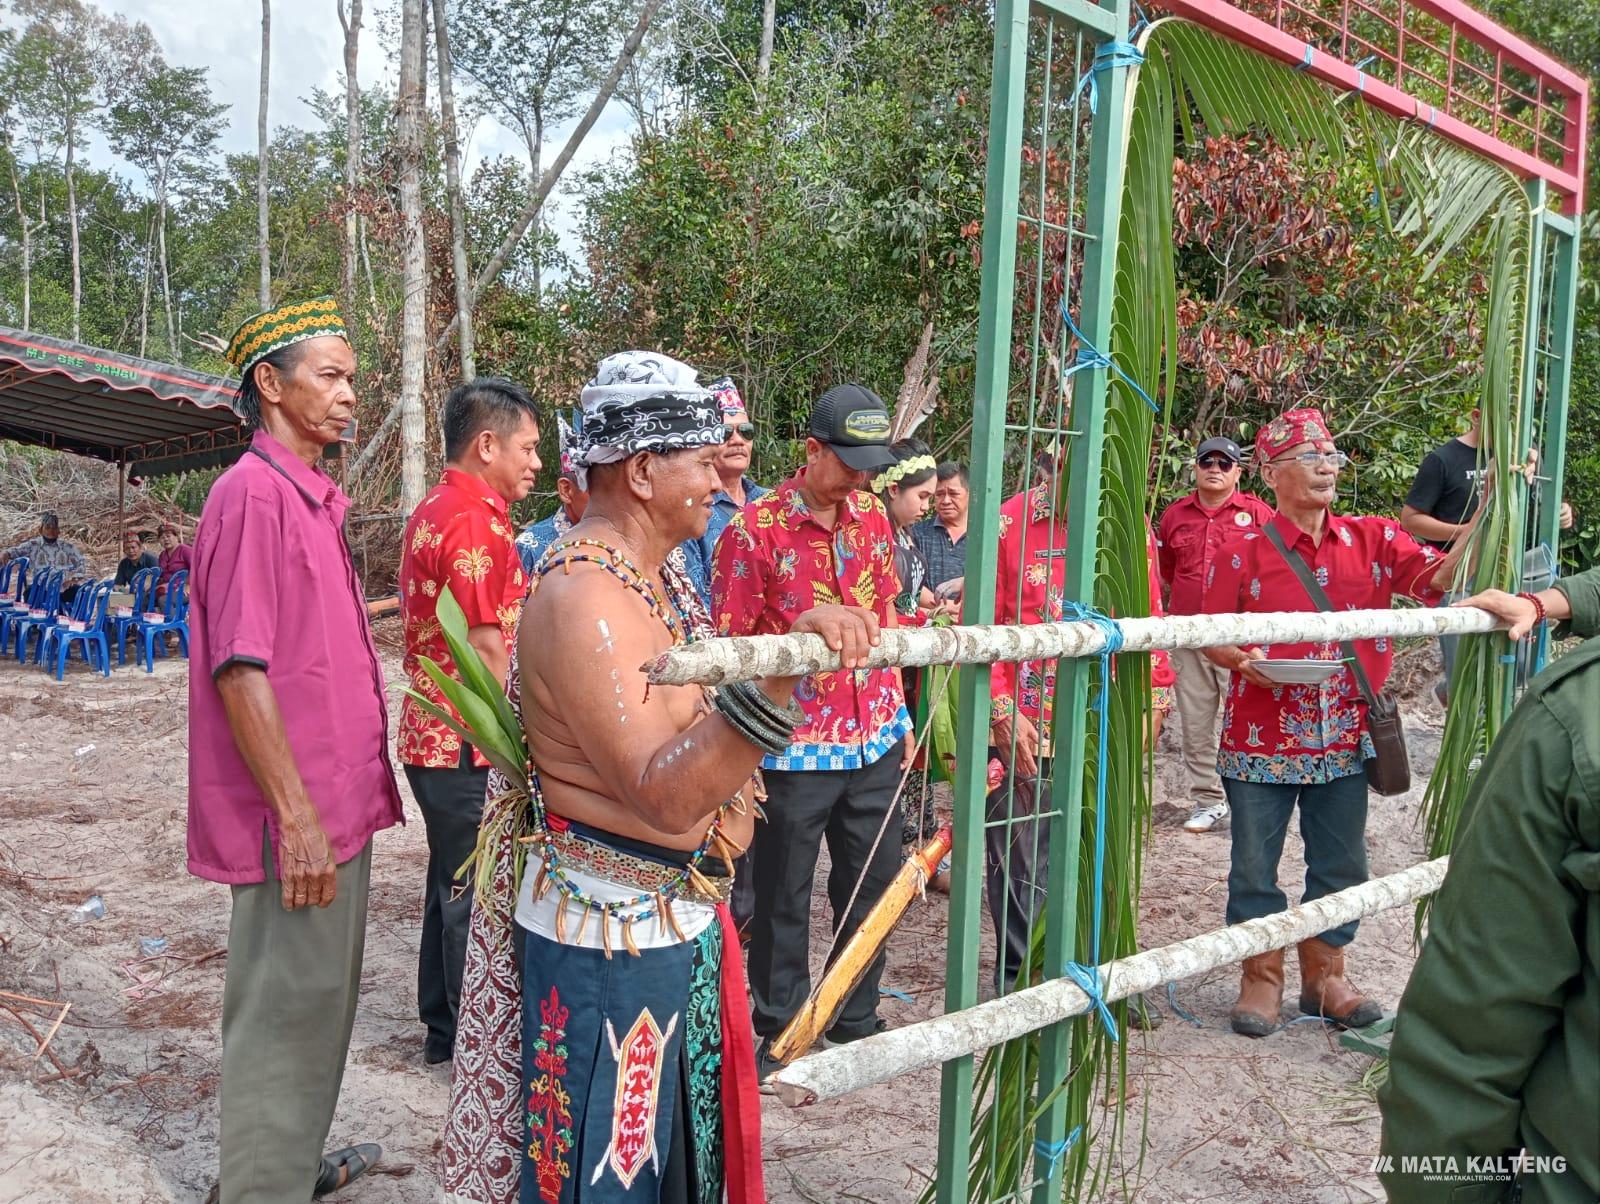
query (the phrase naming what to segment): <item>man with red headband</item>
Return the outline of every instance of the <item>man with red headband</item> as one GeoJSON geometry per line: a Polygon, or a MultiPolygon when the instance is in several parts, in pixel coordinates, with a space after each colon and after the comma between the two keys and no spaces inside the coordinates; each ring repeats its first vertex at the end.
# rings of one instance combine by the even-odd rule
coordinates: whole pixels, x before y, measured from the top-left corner
{"type": "MultiPolygon", "coordinates": [[[[1288,825],[1298,803],[1307,869],[1303,900],[1308,902],[1367,880],[1365,830],[1368,799],[1365,763],[1374,753],[1363,692],[1348,666],[1313,684],[1287,684],[1268,675],[1259,662],[1285,659],[1344,660],[1339,641],[1207,649],[1210,660],[1231,671],[1218,762],[1232,815],[1227,923],[1232,924],[1285,910],[1288,902],[1278,886],[1278,866],[1288,825]]],[[[1469,541],[1462,539],[1448,555],[1414,541],[1393,519],[1332,514],[1340,470],[1346,465],[1319,410],[1301,407],[1280,415],[1258,433],[1254,452],[1263,480],[1276,496],[1277,512],[1265,525],[1241,528],[1219,547],[1208,574],[1201,610],[1210,614],[1322,610],[1300,575],[1313,578],[1333,610],[1387,608],[1396,594],[1437,602],[1469,541]]],[[[1358,927],[1351,922],[1300,943],[1301,1010],[1344,1027],[1363,1027],[1382,1016],[1381,1004],[1360,994],[1344,977],[1344,950],[1358,927]]],[[[1277,950],[1245,960],[1240,995],[1230,1018],[1235,1032],[1256,1038],[1279,1027],[1285,952],[1277,950]]],[[[1357,658],[1374,691],[1381,690],[1393,663],[1388,639],[1354,641],[1357,658]]]]}

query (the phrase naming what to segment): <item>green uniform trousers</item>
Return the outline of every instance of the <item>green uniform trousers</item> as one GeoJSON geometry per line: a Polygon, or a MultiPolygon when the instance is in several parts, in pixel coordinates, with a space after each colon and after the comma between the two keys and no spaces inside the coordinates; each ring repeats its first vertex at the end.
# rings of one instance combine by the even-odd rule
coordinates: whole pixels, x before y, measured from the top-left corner
{"type": "Polygon", "coordinates": [[[234,886],[223,1009],[220,1162],[221,1204],[304,1204],[310,1199],[338,1098],[354,1020],[362,968],[371,861],[371,842],[356,856],[338,867],[335,899],[329,907],[285,910],[269,842],[264,847],[265,882],[234,886]]]}

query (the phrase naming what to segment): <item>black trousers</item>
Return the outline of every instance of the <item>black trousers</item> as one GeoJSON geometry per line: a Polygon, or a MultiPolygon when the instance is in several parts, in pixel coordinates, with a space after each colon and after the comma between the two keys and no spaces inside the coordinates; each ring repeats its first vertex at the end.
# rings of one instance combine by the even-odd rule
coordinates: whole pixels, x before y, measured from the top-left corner
{"type": "Polygon", "coordinates": [[[473,893],[469,882],[455,882],[452,877],[475,848],[486,793],[489,770],[472,767],[470,750],[462,751],[463,764],[450,769],[405,766],[405,771],[423,818],[429,851],[418,972],[418,1015],[427,1028],[429,1050],[447,1054],[453,1049],[473,893]]]}
{"type": "MultiPolygon", "coordinates": [[[[1046,813],[1051,809],[1051,758],[1042,758],[1038,783],[1010,772],[986,798],[986,897],[995,933],[997,990],[1010,990],[1027,965],[1032,925],[1043,909],[1048,890],[1050,818],[1046,813]]],[[[995,748],[989,749],[990,758],[997,755],[995,748]]]]}
{"type": "MultiPolygon", "coordinates": [[[[814,878],[821,842],[826,839],[831,858],[828,891],[835,926],[841,929],[833,951],[840,951],[902,865],[899,807],[894,797],[900,774],[898,743],[876,762],[859,770],[765,771],[767,823],[758,824],[751,852],[755,905],[750,927],[748,970],[756,1035],[767,1040],[781,1032],[809,995],[809,917],[814,878]],[[846,916],[844,912],[859,878],[862,885],[846,916]]],[[[845,1003],[829,1033],[844,1039],[870,1034],[877,1026],[878,989],[885,958],[881,952],[845,1003]]]]}

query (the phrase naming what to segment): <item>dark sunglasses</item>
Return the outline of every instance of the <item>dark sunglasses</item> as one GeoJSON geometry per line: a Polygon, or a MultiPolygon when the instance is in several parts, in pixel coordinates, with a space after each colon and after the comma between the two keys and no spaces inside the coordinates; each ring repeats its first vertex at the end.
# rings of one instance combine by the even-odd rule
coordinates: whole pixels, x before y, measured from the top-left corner
{"type": "Polygon", "coordinates": [[[1225,470],[1235,466],[1235,461],[1225,456],[1207,456],[1196,461],[1197,466],[1203,468],[1225,470]]]}
{"type": "Polygon", "coordinates": [[[753,422],[746,421],[735,424],[727,424],[727,430],[748,441],[753,440],[756,428],[753,422]]]}

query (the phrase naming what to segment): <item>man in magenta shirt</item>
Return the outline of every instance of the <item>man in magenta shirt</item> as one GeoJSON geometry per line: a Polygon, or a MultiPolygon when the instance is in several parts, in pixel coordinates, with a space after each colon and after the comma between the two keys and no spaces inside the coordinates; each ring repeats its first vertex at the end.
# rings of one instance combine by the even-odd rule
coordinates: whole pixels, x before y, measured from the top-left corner
{"type": "Polygon", "coordinates": [[[243,372],[239,409],[256,430],[249,451],[212,486],[197,530],[191,571],[188,868],[199,877],[231,885],[232,907],[223,1017],[219,1204],[279,1204],[338,1189],[372,1165],[382,1151],[368,1143],[322,1155],[337,1101],[359,990],[373,833],[402,821],[399,794],[390,768],[384,683],[342,526],[349,499],[317,466],[324,447],[338,439],[353,415],[355,359],[333,301],[324,298],[256,315],[236,332],[227,355],[243,372]]]}
{"type": "MultiPolygon", "coordinates": [[[[1234,532],[1257,529],[1272,518],[1273,508],[1258,497],[1238,488],[1242,472],[1242,451],[1232,439],[1218,435],[1200,442],[1194,458],[1195,491],[1170,505],[1161,516],[1158,529],[1158,565],[1170,615],[1200,614],[1203,589],[1218,547],[1234,532]]],[[[1216,767],[1220,711],[1229,675],[1197,650],[1174,649],[1170,655],[1176,672],[1175,695],[1180,720],[1183,757],[1190,781],[1191,814],[1183,827],[1190,832],[1206,832],[1228,814],[1228,805],[1216,767]]]]}
{"type": "Polygon", "coordinates": [[[177,572],[192,570],[193,547],[182,542],[181,533],[177,525],[171,522],[163,522],[158,530],[162,550],[158,558],[160,572],[158,580],[158,596],[164,596],[166,587],[177,572]]]}

